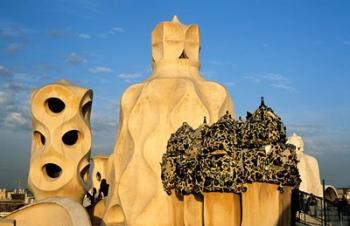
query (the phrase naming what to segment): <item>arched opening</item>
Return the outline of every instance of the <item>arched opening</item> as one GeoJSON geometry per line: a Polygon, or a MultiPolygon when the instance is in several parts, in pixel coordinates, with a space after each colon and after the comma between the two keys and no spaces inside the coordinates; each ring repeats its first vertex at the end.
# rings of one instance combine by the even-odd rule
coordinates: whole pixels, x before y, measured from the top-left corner
{"type": "Polygon", "coordinates": [[[327,187],[325,191],[324,198],[328,200],[333,202],[337,200],[336,199],[338,198],[337,190],[336,192],[335,188],[331,187],[327,187]]]}

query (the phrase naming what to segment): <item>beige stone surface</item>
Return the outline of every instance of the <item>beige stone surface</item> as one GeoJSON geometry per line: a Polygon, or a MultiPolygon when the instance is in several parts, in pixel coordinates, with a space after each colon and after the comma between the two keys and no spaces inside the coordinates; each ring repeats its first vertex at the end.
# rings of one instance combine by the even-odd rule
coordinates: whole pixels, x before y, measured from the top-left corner
{"type": "Polygon", "coordinates": [[[169,196],[168,197],[168,202],[169,208],[168,206],[170,213],[169,211],[170,222],[169,226],[183,226],[184,224],[184,204],[183,200],[181,200],[176,196],[175,191],[169,196]]]}
{"type": "MultiPolygon", "coordinates": [[[[108,167],[112,185],[111,192],[108,202],[106,215],[112,216],[109,212],[123,209],[127,225],[159,226],[172,224],[172,212],[168,202],[169,198],[163,190],[160,175],[160,164],[162,155],[166,149],[167,141],[172,133],[185,121],[195,128],[202,124],[204,115],[208,118],[208,123],[214,122],[227,111],[234,115],[232,102],[227,91],[222,85],[204,80],[199,71],[199,29],[197,25],[183,25],[175,17],[173,21],[160,23],[152,33],[152,43],[153,73],[147,80],[139,84],[133,85],[126,90],[121,99],[120,120],[120,125],[114,150],[111,156],[113,160],[108,167]]],[[[106,216],[104,220],[108,221],[106,216]]]]}
{"type": "Polygon", "coordinates": [[[323,197],[323,191],[320,176],[319,167],[317,159],[309,155],[305,154],[304,149],[304,142],[301,136],[294,133],[290,138],[289,136],[287,143],[295,145],[297,149],[296,148],[297,157],[299,161],[298,166],[300,177],[302,181],[299,187],[299,190],[316,195],[316,196],[323,197]]]}
{"type": "Polygon", "coordinates": [[[291,224],[292,216],[291,201],[292,203],[291,197],[292,199],[292,188],[290,187],[284,187],[284,191],[283,193],[279,193],[279,201],[280,199],[279,210],[280,217],[279,219],[278,226],[290,226],[291,224]]]}
{"type": "Polygon", "coordinates": [[[0,218],[0,226],[17,226],[15,224],[15,220],[5,219],[0,218]]]}
{"type": "MultiPolygon", "coordinates": [[[[242,226],[275,226],[279,225],[279,222],[285,222],[280,218],[284,216],[281,214],[280,193],[277,185],[264,183],[253,183],[251,184],[247,184],[247,191],[242,194],[242,226]]],[[[291,223],[284,225],[285,226],[289,226],[291,223]]],[[[283,215],[287,218],[288,216],[283,215]]]]}
{"type": "Polygon", "coordinates": [[[229,193],[209,192],[211,193],[204,193],[204,226],[216,226],[218,225],[223,226],[241,226],[241,197],[239,194],[229,193]]]}
{"type": "Polygon", "coordinates": [[[90,158],[92,159],[93,167],[91,178],[92,180],[92,187],[96,188],[97,192],[99,190],[101,181],[102,179],[106,179],[108,184],[107,175],[108,157],[109,156],[97,155],[90,158]]]}
{"type": "Polygon", "coordinates": [[[195,196],[191,194],[192,195],[186,195],[183,197],[184,209],[184,221],[183,225],[188,226],[202,226],[203,224],[203,200],[200,200],[199,197],[195,197],[195,196]]]}
{"type": "Polygon", "coordinates": [[[70,199],[66,198],[50,198],[34,204],[28,205],[20,209],[13,212],[5,218],[7,219],[16,221],[16,226],[77,226],[91,226],[90,220],[88,215],[85,209],[78,203],[70,199]]]}
{"type": "Polygon", "coordinates": [[[47,85],[35,90],[32,94],[32,112],[33,122],[32,126],[33,136],[30,165],[28,180],[29,186],[34,194],[36,200],[39,201],[49,197],[67,197],[80,203],[87,188],[87,184],[91,143],[90,115],[92,99],[92,91],[87,89],[76,86],[66,81],[59,81],[59,82],[47,85]]]}

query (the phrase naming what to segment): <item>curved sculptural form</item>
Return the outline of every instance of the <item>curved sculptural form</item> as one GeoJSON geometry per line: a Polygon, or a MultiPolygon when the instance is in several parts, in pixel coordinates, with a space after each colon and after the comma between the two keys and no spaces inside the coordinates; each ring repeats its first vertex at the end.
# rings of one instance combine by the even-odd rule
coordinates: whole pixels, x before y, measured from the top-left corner
{"type": "Polygon", "coordinates": [[[66,197],[81,203],[84,195],[87,189],[87,184],[91,144],[90,116],[92,100],[92,91],[87,89],[76,86],[66,81],[60,81],[37,89],[32,94],[32,112],[33,122],[32,126],[33,138],[30,165],[28,180],[29,186],[35,197],[36,201],[39,201],[49,197],[66,197]]]}
{"type": "Polygon", "coordinates": [[[26,206],[9,214],[5,219],[11,220],[15,220],[16,223],[13,225],[20,226],[82,226],[91,226],[90,219],[87,213],[83,207],[79,203],[67,198],[55,197],[53,198],[49,198],[39,202],[32,204],[26,206]]]}
{"type": "Polygon", "coordinates": [[[153,73],[145,82],[131,86],[126,90],[121,99],[121,111],[120,126],[114,151],[112,155],[114,168],[110,173],[110,184],[114,184],[107,208],[107,213],[103,221],[111,224],[117,222],[109,220],[110,212],[122,208],[126,218],[126,225],[152,226],[157,225],[171,225],[169,198],[162,187],[160,164],[169,136],[185,121],[195,127],[201,125],[205,115],[209,123],[215,121],[227,111],[233,114],[233,105],[227,91],[222,85],[204,80],[199,72],[199,53],[200,45],[198,25],[182,25],[175,16],[173,21],[160,23],[152,33],[152,43],[153,73]]]}
{"type": "Polygon", "coordinates": [[[319,168],[318,164],[317,159],[309,155],[305,154],[304,149],[304,141],[301,137],[294,133],[293,135],[289,137],[287,142],[296,146],[297,159],[299,160],[298,167],[301,179],[301,183],[299,189],[300,190],[323,198],[323,189],[321,183],[319,168]]]}

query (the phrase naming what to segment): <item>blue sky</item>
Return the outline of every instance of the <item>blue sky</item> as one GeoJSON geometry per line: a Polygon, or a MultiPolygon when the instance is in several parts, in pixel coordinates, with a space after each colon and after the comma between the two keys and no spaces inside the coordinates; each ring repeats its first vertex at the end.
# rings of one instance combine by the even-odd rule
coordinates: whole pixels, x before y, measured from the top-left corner
{"type": "Polygon", "coordinates": [[[205,78],[225,84],[235,104],[236,114],[244,116],[246,111],[254,111],[259,104],[260,96],[264,96],[267,103],[282,117],[289,133],[296,132],[304,137],[306,145],[305,150],[319,160],[321,175],[327,183],[339,186],[350,186],[350,138],[350,1],[332,0],[218,1],[179,1],[155,0],[151,1],[119,0],[58,0],[54,1],[24,0],[2,0],[0,7],[0,186],[13,187],[19,178],[25,186],[31,145],[29,98],[32,89],[57,80],[66,79],[94,90],[92,117],[94,141],[93,154],[111,152],[114,146],[120,95],[131,84],[145,80],[151,74],[151,31],[160,22],[171,19],[176,14],[184,24],[197,23],[201,30],[201,71],[205,78]]]}

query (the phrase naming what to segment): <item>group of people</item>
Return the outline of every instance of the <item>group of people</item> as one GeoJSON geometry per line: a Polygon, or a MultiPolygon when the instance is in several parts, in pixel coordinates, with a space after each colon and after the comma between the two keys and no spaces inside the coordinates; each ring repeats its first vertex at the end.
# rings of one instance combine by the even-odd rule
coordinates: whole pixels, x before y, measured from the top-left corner
{"type": "Polygon", "coordinates": [[[339,220],[342,221],[343,219],[343,213],[345,212],[349,212],[350,210],[350,208],[347,200],[343,194],[342,198],[338,198],[335,202],[335,204],[337,208],[339,220]]]}
{"type": "Polygon", "coordinates": [[[108,196],[109,185],[106,180],[107,179],[103,179],[101,180],[100,181],[100,186],[98,192],[97,189],[95,187],[91,188],[85,195],[84,200],[87,200],[87,204],[85,204],[86,208],[88,206],[93,206],[99,201],[103,199],[108,196]]]}

